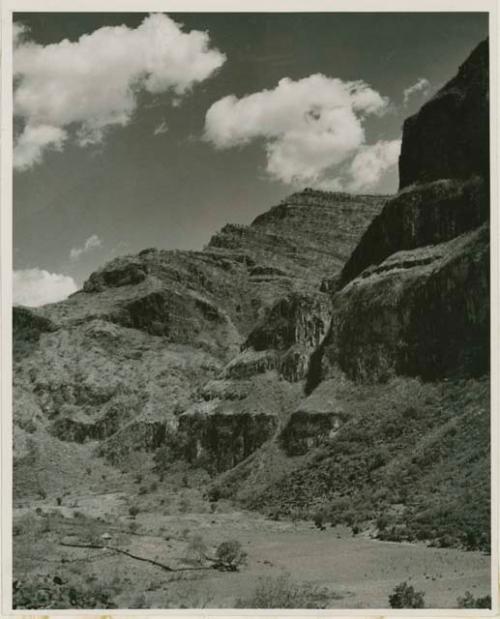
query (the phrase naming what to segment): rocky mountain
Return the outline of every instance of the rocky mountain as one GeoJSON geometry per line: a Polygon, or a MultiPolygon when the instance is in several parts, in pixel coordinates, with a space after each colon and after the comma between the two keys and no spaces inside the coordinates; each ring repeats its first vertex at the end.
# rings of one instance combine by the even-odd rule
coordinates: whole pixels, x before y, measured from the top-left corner
{"type": "Polygon", "coordinates": [[[399,164],[400,190],[414,183],[422,183],[445,178],[464,179],[477,175],[487,179],[489,175],[489,67],[488,40],[479,44],[460,67],[456,76],[437,92],[432,99],[422,106],[419,112],[405,121],[403,128],[403,141],[399,164]]]}
{"type": "Polygon", "coordinates": [[[63,302],[36,309],[14,308],[15,405],[15,490],[22,497],[37,491],[34,466],[48,476],[57,467],[59,484],[73,483],[57,463],[58,450],[68,458],[68,445],[85,446],[93,456],[126,468],[134,452],[152,452],[158,467],[181,460],[212,474],[211,496],[225,496],[278,517],[304,516],[320,522],[345,523],[388,540],[428,539],[435,543],[488,549],[489,541],[489,305],[488,44],[483,41],[460,68],[458,74],[404,124],[400,168],[400,190],[396,196],[364,196],[306,190],[291,195],[247,226],[226,225],[202,251],[145,250],[136,255],[117,258],[89,277],[82,289],[63,302]]]}
{"type": "MultiPolygon", "coordinates": [[[[259,463],[269,477],[266,481],[248,466],[226,474],[222,485],[251,506],[278,514],[305,513],[321,522],[368,523],[380,538],[399,540],[432,539],[436,544],[488,548],[489,541],[489,177],[485,165],[488,159],[487,42],[482,42],[461,67],[457,76],[405,124],[400,164],[402,190],[387,201],[363,235],[341,272],[337,289],[332,298],[331,320],[327,334],[311,355],[305,389],[307,394],[290,416],[276,443],[294,462],[293,471],[276,473],[259,463]],[[452,119],[455,136],[463,126],[467,137],[460,148],[449,136],[451,127],[443,118],[452,119]]],[[[269,460],[276,459],[276,450],[269,449],[269,460]]]]}
{"type": "Polygon", "coordinates": [[[302,389],[293,383],[305,375],[309,355],[327,330],[330,300],[320,289],[323,278],[337,274],[369,222],[382,208],[384,196],[354,196],[306,190],[292,195],[247,226],[226,225],[202,251],[173,251],[146,249],[138,254],[115,259],[90,276],[81,290],[65,301],[36,309],[14,307],[14,324],[16,471],[27,473],[39,439],[81,443],[96,442],[95,450],[116,463],[133,449],[154,450],[166,443],[170,432],[180,432],[186,444],[175,437],[176,454],[182,442],[182,456],[200,460],[202,450],[208,450],[214,467],[227,468],[245,457],[275,432],[280,412],[294,406],[302,389]]]}

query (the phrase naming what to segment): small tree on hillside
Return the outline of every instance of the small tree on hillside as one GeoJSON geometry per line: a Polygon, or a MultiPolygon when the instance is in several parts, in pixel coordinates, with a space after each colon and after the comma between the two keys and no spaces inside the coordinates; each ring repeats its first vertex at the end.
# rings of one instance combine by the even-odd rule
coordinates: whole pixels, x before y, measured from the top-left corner
{"type": "Polygon", "coordinates": [[[247,554],[243,549],[241,543],[235,540],[221,542],[216,551],[216,566],[217,568],[229,571],[238,571],[239,567],[245,563],[247,558],[247,554]]]}
{"type": "Polygon", "coordinates": [[[389,597],[389,603],[391,608],[424,608],[425,605],[424,600],[424,592],[419,592],[415,591],[414,587],[404,582],[402,582],[394,588],[393,592],[389,597]]]}

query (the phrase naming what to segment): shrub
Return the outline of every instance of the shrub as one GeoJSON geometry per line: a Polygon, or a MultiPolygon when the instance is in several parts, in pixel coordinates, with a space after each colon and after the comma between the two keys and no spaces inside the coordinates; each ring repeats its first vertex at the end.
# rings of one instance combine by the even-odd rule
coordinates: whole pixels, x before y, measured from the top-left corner
{"type": "Polygon", "coordinates": [[[261,579],[258,585],[249,598],[236,600],[235,608],[266,608],[311,609],[322,609],[327,607],[328,602],[331,597],[327,590],[318,588],[308,583],[300,584],[292,582],[288,573],[275,578],[261,579]]]}
{"type": "Polygon", "coordinates": [[[130,516],[133,518],[135,518],[140,511],[139,507],[138,507],[134,505],[130,506],[128,511],[130,516]]]}
{"type": "Polygon", "coordinates": [[[137,609],[143,609],[147,608],[147,604],[146,599],[144,593],[141,592],[136,596],[131,605],[130,608],[137,609]]]}
{"type": "Polygon", "coordinates": [[[245,563],[247,558],[247,553],[244,551],[240,542],[236,540],[229,540],[221,543],[216,550],[216,568],[231,571],[238,571],[239,567],[245,563]]]}
{"type": "Polygon", "coordinates": [[[183,496],[182,496],[179,502],[179,510],[181,513],[185,513],[189,511],[191,507],[190,503],[187,497],[183,496]]]}
{"type": "Polygon", "coordinates": [[[486,608],[491,609],[492,605],[491,595],[487,595],[482,597],[475,598],[469,591],[466,591],[463,597],[457,597],[457,603],[459,608],[486,608]]]}
{"type": "Polygon", "coordinates": [[[378,516],[376,522],[377,529],[382,532],[387,527],[389,523],[389,519],[386,515],[382,514],[383,515],[378,516]]]}
{"type": "Polygon", "coordinates": [[[208,500],[211,502],[216,502],[220,499],[222,498],[222,492],[220,488],[216,486],[211,486],[213,487],[210,487],[207,493],[208,500]]]}
{"type": "Polygon", "coordinates": [[[393,592],[389,597],[389,603],[391,608],[424,608],[424,592],[416,592],[413,586],[409,585],[405,582],[402,582],[394,588],[393,592]]]}
{"type": "Polygon", "coordinates": [[[197,565],[201,564],[205,561],[206,557],[207,549],[206,545],[201,535],[194,535],[189,542],[186,553],[189,561],[197,565]]]}
{"type": "Polygon", "coordinates": [[[23,581],[13,581],[13,607],[17,609],[43,609],[47,608],[56,609],[65,609],[74,608],[79,609],[92,608],[107,609],[116,607],[111,598],[111,593],[94,584],[86,585],[80,582],[76,583],[66,582],[60,577],[39,576],[23,581]]]}
{"type": "Polygon", "coordinates": [[[321,512],[317,512],[313,517],[313,521],[316,527],[320,529],[321,530],[325,530],[325,515],[321,512]]]}

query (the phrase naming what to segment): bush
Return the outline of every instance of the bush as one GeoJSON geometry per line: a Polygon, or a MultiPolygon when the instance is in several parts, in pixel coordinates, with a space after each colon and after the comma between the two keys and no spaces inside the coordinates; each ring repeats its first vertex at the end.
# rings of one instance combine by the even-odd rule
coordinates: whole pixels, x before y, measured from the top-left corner
{"type": "Polygon", "coordinates": [[[210,487],[207,493],[207,497],[210,502],[216,502],[222,498],[222,492],[220,488],[216,486],[211,486],[213,487],[210,487]]]}
{"type": "Polygon", "coordinates": [[[187,555],[187,559],[192,563],[196,565],[200,565],[204,562],[206,558],[207,548],[205,543],[201,535],[194,535],[189,542],[186,553],[187,555]]]}
{"type": "Polygon", "coordinates": [[[139,524],[134,520],[135,521],[130,522],[128,527],[130,532],[132,533],[136,533],[137,532],[139,528],[139,524]]]}
{"type": "Polygon", "coordinates": [[[402,582],[394,588],[393,592],[389,597],[389,603],[391,608],[424,608],[424,592],[416,592],[413,586],[409,585],[405,582],[402,582]]]}
{"type": "Polygon", "coordinates": [[[13,581],[13,609],[65,609],[74,608],[78,609],[93,608],[103,609],[116,608],[116,604],[112,602],[110,593],[95,585],[85,585],[81,583],[71,583],[63,581],[60,577],[40,576],[24,581],[13,581]]]}
{"type": "Polygon", "coordinates": [[[135,518],[140,511],[140,510],[137,506],[133,505],[134,506],[130,506],[128,511],[130,516],[133,518],[135,518]]]}
{"type": "Polygon", "coordinates": [[[221,542],[216,551],[216,568],[231,571],[238,571],[239,567],[246,563],[247,553],[244,551],[240,542],[235,540],[221,542]]]}
{"type": "Polygon", "coordinates": [[[190,501],[189,500],[186,496],[182,496],[179,502],[179,511],[182,513],[186,513],[190,511],[191,507],[190,501]]]}
{"type": "Polygon", "coordinates": [[[487,595],[483,597],[476,598],[468,591],[466,591],[463,597],[457,598],[457,603],[459,608],[483,608],[492,609],[492,604],[491,595],[487,595]]]}
{"type": "Polygon", "coordinates": [[[314,524],[317,528],[321,530],[325,530],[325,516],[323,512],[316,512],[318,513],[314,514],[313,519],[314,524]]]}
{"type": "Polygon", "coordinates": [[[309,583],[299,584],[291,582],[288,573],[275,578],[261,579],[255,591],[251,594],[249,598],[236,600],[235,608],[257,608],[322,609],[327,607],[328,602],[331,597],[327,590],[318,588],[309,583]]]}

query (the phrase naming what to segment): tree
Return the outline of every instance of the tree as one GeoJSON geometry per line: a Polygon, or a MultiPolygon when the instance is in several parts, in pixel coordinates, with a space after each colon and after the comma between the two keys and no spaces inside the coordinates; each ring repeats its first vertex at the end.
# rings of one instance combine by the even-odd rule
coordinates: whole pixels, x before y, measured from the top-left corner
{"type": "Polygon", "coordinates": [[[416,592],[413,586],[409,585],[405,582],[402,582],[394,588],[393,592],[389,597],[389,603],[391,608],[424,608],[424,592],[416,592]]]}
{"type": "Polygon", "coordinates": [[[458,608],[486,608],[490,609],[492,606],[491,599],[491,595],[487,595],[483,597],[476,598],[468,591],[466,591],[463,597],[457,598],[458,608]]]}
{"type": "Polygon", "coordinates": [[[216,551],[216,568],[231,571],[238,571],[239,567],[245,563],[247,558],[247,553],[244,551],[240,542],[235,540],[221,542],[216,551]]]}

